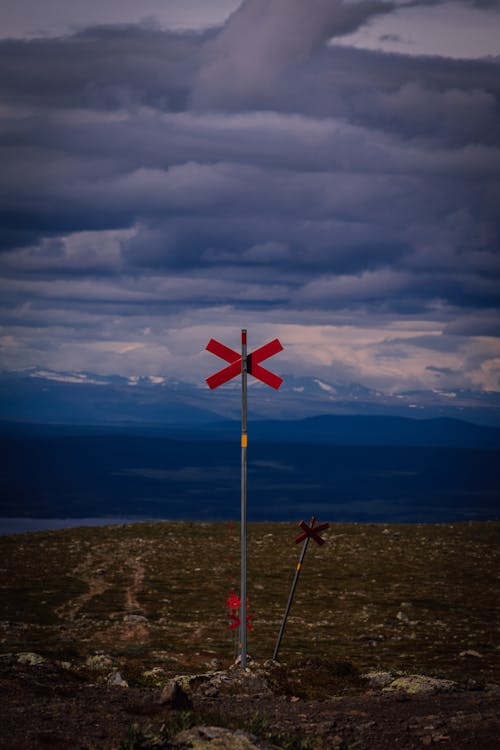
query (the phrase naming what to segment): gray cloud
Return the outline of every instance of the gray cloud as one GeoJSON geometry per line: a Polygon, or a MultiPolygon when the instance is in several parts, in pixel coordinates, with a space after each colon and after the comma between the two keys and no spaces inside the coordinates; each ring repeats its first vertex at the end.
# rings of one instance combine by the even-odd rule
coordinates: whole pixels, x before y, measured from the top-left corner
{"type": "Polygon", "coordinates": [[[229,19],[219,35],[204,45],[202,64],[194,93],[194,104],[225,106],[235,102],[247,108],[250,101],[273,101],[284,73],[306,64],[312,55],[331,38],[355,30],[373,15],[387,13],[394,9],[394,3],[377,0],[362,0],[356,3],[345,3],[340,0],[312,0],[308,3],[298,0],[246,0],[229,19]]]}
{"type": "Polygon", "coordinates": [[[497,389],[500,166],[500,59],[456,60],[388,54],[338,46],[330,41],[397,6],[377,0],[357,3],[246,0],[222,29],[188,33],[129,26],[87,29],[63,38],[0,41],[0,129],[2,210],[0,235],[3,323],[1,330],[5,366],[58,365],[68,357],[74,367],[103,369],[194,372],[208,324],[222,331],[250,323],[270,331],[289,326],[290,368],[359,381],[376,388],[428,387],[438,377],[456,385],[462,367],[463,386],[497,389]],[[189,352],[181,354],[163,343],[172,328],[187,338],[189,352]],[[312,347],[325,345],[329,354],[315,359],[312,347]],[[348,341],[338,343],[346,326],[353,330],[348,341]]]}

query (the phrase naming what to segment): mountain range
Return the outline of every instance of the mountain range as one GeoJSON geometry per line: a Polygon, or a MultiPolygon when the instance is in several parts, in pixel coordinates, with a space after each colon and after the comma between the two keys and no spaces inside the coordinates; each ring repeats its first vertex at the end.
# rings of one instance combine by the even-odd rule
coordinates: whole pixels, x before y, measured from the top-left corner
{"type": "MultiPolygon", "coordinates": [[[[31,368],[19,371],[0,372],[0,416],[3,420],[60,425],[155,426],[165,428],[175,425],[207,425],[217,420],[238,420],[241,412],[241,396],[239,384],[235,379],[214,391],[209,390],[202,378],[199,383],[184,382],[165,376],[139,376],[99,375],[87,372],[60,372],[39,368],[31,368]]],[[[472,423],[500,427],[500,395],[495,393],[416,391],[388,395],[355,383],[329,383],[316,378],[287,376],[278,393],[253,379],[249,380],[249,419],[289,420],[328,415],[343,415],[409,417],[413,419],[448,418],[461,419],[472,423]]],[[[308,429],[317,432],[318,423],[311,423],[308,429]]]]}

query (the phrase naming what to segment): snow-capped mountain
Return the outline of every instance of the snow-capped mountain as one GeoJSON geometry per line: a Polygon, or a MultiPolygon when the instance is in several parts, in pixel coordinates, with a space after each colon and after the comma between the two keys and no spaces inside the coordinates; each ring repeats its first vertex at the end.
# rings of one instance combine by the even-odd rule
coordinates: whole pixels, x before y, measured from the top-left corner
{"type": "MultiPolygon", "coordinates": [[[[204,424],[220,419],[239,419],[241,411],[241,395],[237,378],[211,392],[201,377],[199,383],[182,382],[165,374],[132,376],[106,375],[77,371],[56,371],[35,367],[18,371],[0,372],[0,419],[7,420],[68,424],[116,425],[121,424],[167,425],[178,424],[204,424]]],[[[356,383],[334,383],[315,378],[286,376],[278,393],[253,379],[249,380],[249,415],[255,419],[298,419],[318,415],[374,415],[403,416],[416,418],[452,417],[489,425],[500,425],[500,395],[463,392],[451,394],[433,391],[408,392],[388,395],[356,383]]]]}

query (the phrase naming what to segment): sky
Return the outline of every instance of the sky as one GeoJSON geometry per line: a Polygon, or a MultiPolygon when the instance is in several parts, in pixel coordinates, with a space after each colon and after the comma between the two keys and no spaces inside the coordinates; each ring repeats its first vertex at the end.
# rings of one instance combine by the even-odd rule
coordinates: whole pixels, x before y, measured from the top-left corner
{"type": "Polygon", "coordinates": [[[250,350],[277,336],[285,347],[275,368],[283,376],[316,377],[329,386],[373,388],[390,395],[407,392],[432,393],[443,399],[478,399],[500,392],[499,248],[500,212],[500,2],[473,0],[461,2],[374,0],[104,0],[76,4],[63,0],[5,0],[0,11],[0,191],[0,370],[18,370],[36,366],[59,371],[174,377],[195,384],[214,371],[213,357],[203,350],[212,336],[236,348],[241,327],[248,328],[250,350]]]}

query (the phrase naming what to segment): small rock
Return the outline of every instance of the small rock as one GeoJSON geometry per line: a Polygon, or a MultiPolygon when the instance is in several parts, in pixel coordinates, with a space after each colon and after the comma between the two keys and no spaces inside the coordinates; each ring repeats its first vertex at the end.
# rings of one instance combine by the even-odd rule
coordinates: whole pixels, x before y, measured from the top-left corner
{"type": "Polygon", "coordinates": [[[139,624],[143,623],[148,624],[148,619],[145,617],[141,615],[133,614],[129,614],[124,616],[123,621],[129,624],[139,624]]]}
{"type": "Polygon", "coordinates": [[[168,704],[175,709],[186,709],[191,707],[191,701],[188,695],[176,680],[170,680],[164,687],[160,696],[160,705],[168,704]]]}
{"type": "MultiPolygon", "coordinates": [[[[154,659],[158,661],[169,662],[177,662],[180,660],[175,656],[170,653],[171,652],[160,650],[152,650],[151,655],[154,659]]],[[[165,624],[169,621],[165,620],[165,624]]]]}
{"type": "MultiPolygon", "coordinates": [[[[241,654],[236,657],[233,667],[234,666],[239,666],[241,663],[241,654]]],[[[252,660],[252,658],[248,653],[246,656],[247,664],[250,664],[252,660]]]]}
{"type": "Polygon", "coordinates": [[[46,661],[45,658],[40,655],[33,652],[22,652],[17,654],[17,660],[19,663],[34,666],[40,665],[46,661]]]}
{"type": "Polygon", "coordinates": [[[85,663],[89,669],[97,671],[106,670],[112,667],[113,663],[111,657],[105,654],[97,654],[87,657],[85,663]]]}
{"type": "Polygon", "coordinates": [[[117,686],[125,688],[128,688],[129,686],[128,682],[121,676],[120,672],[113,672],[108,678],[106,682],[110,686],[117,686]]]}

